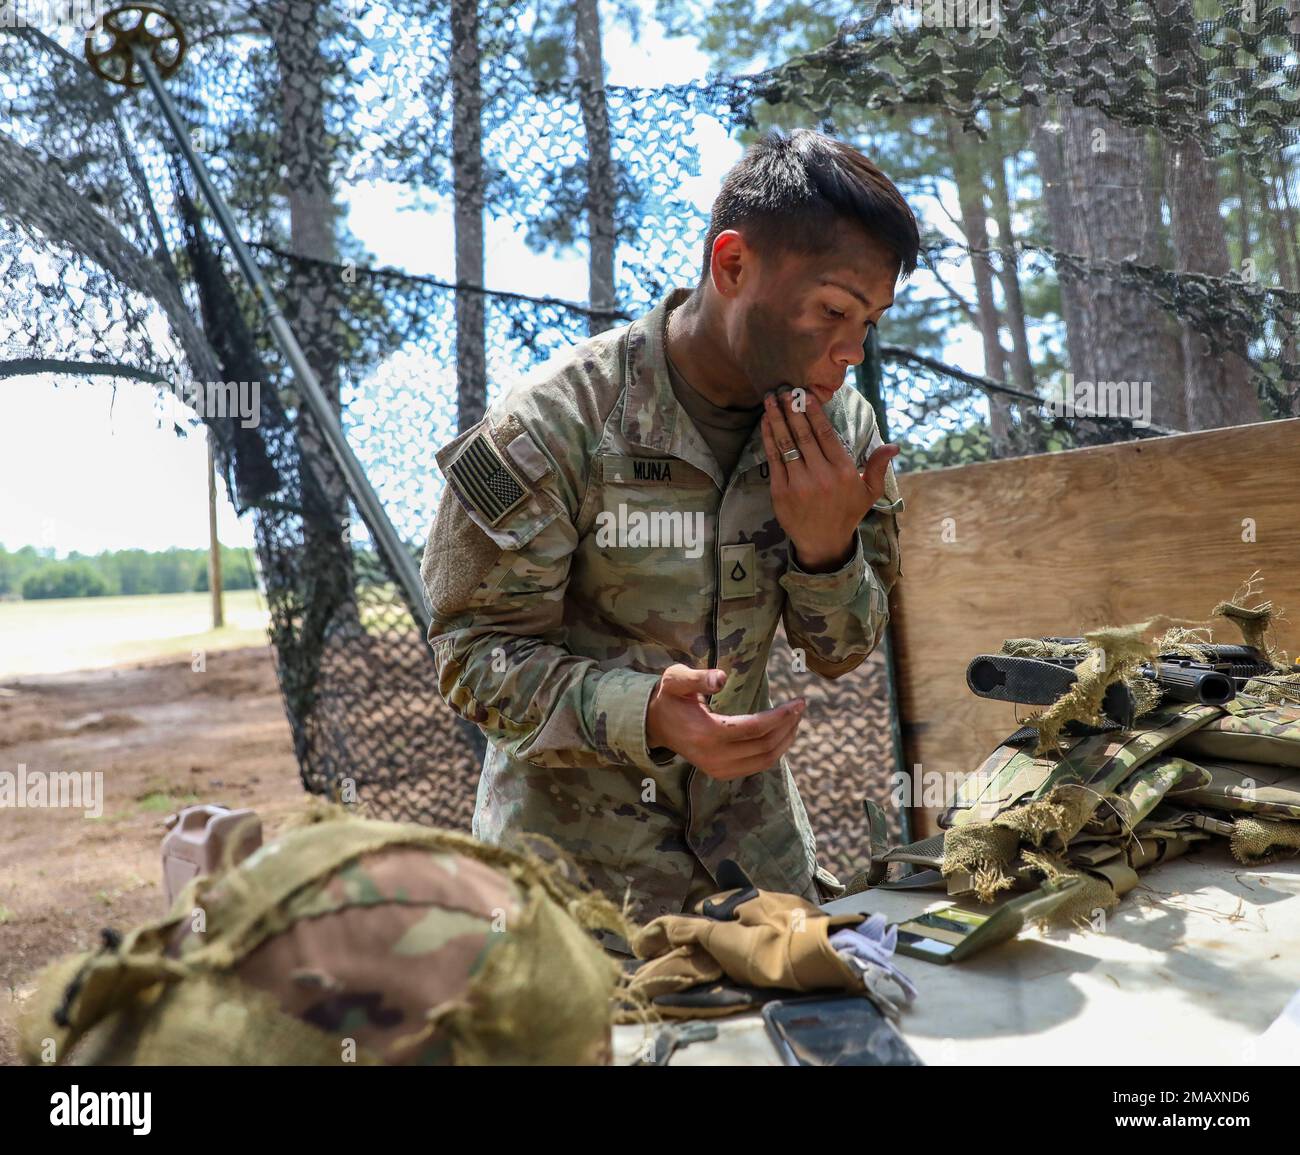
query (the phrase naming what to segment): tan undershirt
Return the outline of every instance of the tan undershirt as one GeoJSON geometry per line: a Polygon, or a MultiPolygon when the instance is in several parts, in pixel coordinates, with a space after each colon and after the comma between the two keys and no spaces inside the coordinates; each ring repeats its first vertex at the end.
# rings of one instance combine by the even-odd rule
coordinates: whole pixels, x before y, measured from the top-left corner
{"type": "Polygon", "coordinates": [[[699,430],[720,467],[724,478],[729,478],[763,411],[762,403],[746,408],[724,407],[714,404],[687,382],[667,354],[665,346],[665,354],[670,380],[675,397],[699,430]]]}

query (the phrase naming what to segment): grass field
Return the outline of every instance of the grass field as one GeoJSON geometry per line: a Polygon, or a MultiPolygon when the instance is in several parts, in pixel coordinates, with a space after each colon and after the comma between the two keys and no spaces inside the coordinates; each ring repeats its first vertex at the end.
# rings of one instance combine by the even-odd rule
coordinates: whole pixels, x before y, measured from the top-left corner
{"type": "Polygon", "coordinates": [[[263,597],[256,589],[227,592],[224,597],[225,625],[219,630],[212,630],[210,594],[202,593],[0,602],[0,678],[106,667],[130,662],[193,654],[194,650],[212,651],[264,644],[268,619],[263,597]]]}

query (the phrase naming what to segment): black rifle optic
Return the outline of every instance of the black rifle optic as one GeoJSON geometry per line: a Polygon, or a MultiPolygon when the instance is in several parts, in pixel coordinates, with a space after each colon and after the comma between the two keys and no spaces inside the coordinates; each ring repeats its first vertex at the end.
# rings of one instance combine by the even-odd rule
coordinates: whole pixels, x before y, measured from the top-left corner
{"type": "MultiPolygon", "coordinates": [[[[1197,661],[1172,653],[1159,654],[1155,660],[1140,667],[1142,675],[1158,683],[1165,700],[1221,705],[1235,698],[1239,683],[1275,671],[1264,653],[1245,645],[1204,646],[1208,661],[1197,661]]],[[[1000,655],[979,655],[969,663],[966,673],[967,685],[976,695],[989,699],[1029,705],[1051,705],[1077,682],[1076,668],[1083,658],[1075,657],[1034,658],[1000,655]]],[[[1132,724],[1135,706],[1130,690],[1120,681],[1107,687],[1101,710],[1110,720],[1126,727],[1132,724]]],[[[1083,638],[1045,638],[1044,642],[1088,645],[1083,638]]]]}

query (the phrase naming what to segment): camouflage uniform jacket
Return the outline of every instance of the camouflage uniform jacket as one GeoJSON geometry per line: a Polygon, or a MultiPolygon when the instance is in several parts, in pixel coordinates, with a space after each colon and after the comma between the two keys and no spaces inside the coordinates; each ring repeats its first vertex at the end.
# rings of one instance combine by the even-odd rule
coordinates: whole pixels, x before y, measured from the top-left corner
{"type": "MultiPolygon", "coordinates": [[[[721,859],[734,858],[758,886],[817,900],[815,840],[786,759],[770,769],[735,781],[716,781],[665,749],[648,749],[644,715],[659,674],[673,662],[727,671],[727,683],[708,700],[712,710],[733,715],[770,707],[766,667],[778,619],[810,669],[831,678],[852,670],[874,649],[888,616],[887,595],[900,574],[896,514],[902,505],[891,467],[884,496],[862,521],[853,558],[835,572],[809,575],[798,568],[772,509],[765,452],[757,425],[730,478],[723,477],[704,440],[674,397],[664,355],[666,315],[690,294],[678,287],[640,319],[573,345],[536,380],[514,389],[435,455],[448,482],[425,550],[422,571],[433,614],[430,632],[441,692],[454,711],[480,726],[489,740],[478,791],[473,833],[491,843],[524,829],[552,836],[617,901],[630,885],[635,918],[679,912],[700,861],[715,878],[721,859]]],[[[859,466],[881,442],[870,406],[847,384],[834,395],[825,412],[859,466]]]]}

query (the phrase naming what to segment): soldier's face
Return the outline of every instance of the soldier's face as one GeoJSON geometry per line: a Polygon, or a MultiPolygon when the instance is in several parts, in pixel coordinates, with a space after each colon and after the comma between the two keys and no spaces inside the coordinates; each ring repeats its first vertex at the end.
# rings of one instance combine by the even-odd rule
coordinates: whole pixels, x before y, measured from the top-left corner
{"type": "Polygon", "coordinates": [[[765,261],[750,249],[751,277],[741,276],[733,303],[733,355],[758,397],[783,384],[806,389],[824,405],[845,382],[848,371],[863,360],[863,344],[869,329],[893,302],[900,261],[856,227],[841,223],[830,251],[818,256],[777,254],[765,261]]]}

